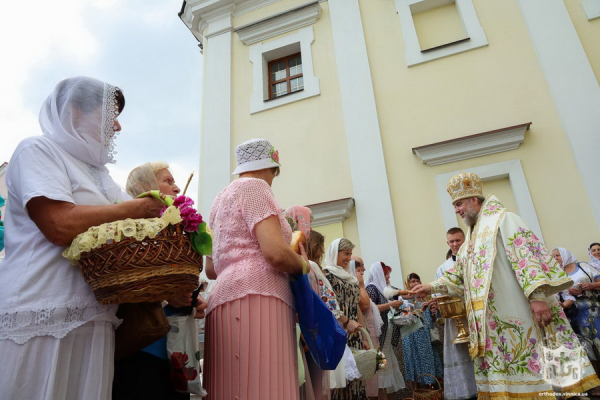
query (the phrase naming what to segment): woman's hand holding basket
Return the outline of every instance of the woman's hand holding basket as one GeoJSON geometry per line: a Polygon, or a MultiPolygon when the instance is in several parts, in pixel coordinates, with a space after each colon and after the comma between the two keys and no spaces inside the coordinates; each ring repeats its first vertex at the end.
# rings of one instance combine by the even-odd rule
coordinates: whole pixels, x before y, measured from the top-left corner
{"type": "Polygon", "coordinates": [[[354,333],[361,329],[362,327],[362,325],[356,321],[354,320],[349,320],[346,325],[345,328],[348,333],[354,333]]]}

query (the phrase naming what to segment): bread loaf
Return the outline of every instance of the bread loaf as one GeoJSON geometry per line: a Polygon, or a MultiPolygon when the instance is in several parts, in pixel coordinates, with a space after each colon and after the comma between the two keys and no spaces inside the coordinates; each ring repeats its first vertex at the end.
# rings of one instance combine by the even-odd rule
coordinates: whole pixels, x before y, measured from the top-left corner
{"type": "Polygon", "coordinates": [[[292,234],[292,238],[290,246],[291,246],[294,251],[298,254],[300,254],[300,249],[299,245],[301,242],[304,246],[306,242],[306,238],[302,231],[293,231],[292,234]]]}

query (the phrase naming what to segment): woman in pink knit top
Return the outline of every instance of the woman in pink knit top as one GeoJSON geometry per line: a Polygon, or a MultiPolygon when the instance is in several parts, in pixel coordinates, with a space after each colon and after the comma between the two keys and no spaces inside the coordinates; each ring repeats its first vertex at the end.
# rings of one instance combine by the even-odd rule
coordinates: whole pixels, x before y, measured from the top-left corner
{"type": "Polygon", "coordinates": [[[274,197],[270,187],[280,168],[278,153],[268,141],[263,139],[252,139],[236,147],[237,168],[233,173],[241,176],[218,194],[211,209],[209,225],[214,231],[212,260],[208,259],[206,265],[207,277],[216,280],[212,288],[207,311],[206,328],[204,385],[208,393],[207,399],[272,400],[297,400],[299,396],[293,298],[287,274],[298,274],[308,271],[308,261],[302,248],[303,257],[299,257],[290,247],[291,229],[274,197]]]}

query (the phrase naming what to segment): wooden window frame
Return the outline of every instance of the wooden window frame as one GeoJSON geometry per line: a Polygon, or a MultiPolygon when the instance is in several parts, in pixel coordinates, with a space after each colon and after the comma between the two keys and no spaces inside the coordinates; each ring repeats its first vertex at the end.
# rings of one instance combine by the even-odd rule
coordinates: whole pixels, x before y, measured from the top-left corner
{"type": "MultiPolygon", "coordinates": [[[[269,100],[278,98],[292,94],[300,91],[304,89],[302,89],[292,92],[291,89],[291,80],[298,78],[303,77],[304,73],[297,74],[289,77],[290,69],[289,60],[298,57],[302,60],[301,52],[293,54],[274,60],[268,62],[268,74],[269,96],[269,100]],[[281,62],[285,60],[285,65],[286,77],[282,79],[278,80],[272,80],[272,74],[271,69],[272,65],[281,62]],[[284,82],[288,83],[287,84],[287,93],[279,96],[274,96],[273,89],[273,85],[284,82]]],[[[304,66],[301,70],[304,71],[304,66]]]]}

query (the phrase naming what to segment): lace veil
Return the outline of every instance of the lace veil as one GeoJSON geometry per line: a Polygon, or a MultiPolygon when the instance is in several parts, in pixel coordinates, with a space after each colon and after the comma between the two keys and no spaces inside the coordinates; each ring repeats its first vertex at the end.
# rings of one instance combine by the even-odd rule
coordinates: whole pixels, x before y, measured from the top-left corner
{"type": "Polygon", "coordinates": [[[126,190],[129,195],[135,198],[140,194],[152,190],[159,190],[159,185],[152,164],[148,162],[133,169],[129,174],[126,185],[126,190]]]}
{"type": "Polygon", "coordinates": [[[44,103],[40,111],[39,120],[44,136],[51,140],[75,158],[99,169],[105,169],[104,164],[115,162],[114,155],[116,154],[114,140],[115,132],[115,121],[118,116],[118,105],[116,99],[117,87],[90,77],[72,77],[59,82],[44,103]]]}

